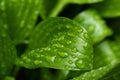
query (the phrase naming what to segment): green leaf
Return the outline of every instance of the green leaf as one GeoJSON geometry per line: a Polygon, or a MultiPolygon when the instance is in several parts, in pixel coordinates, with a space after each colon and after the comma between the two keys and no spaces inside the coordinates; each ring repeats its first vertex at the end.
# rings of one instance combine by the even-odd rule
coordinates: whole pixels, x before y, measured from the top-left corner
{"type": "Polygon", "coordinates": [[[70,73],[67,75],[65,80],[70,80],[74,78],[75,77],[77,77],[82,74],[91,70],[86,70],[74,71],[72,70],[68,72],[70,73]]]}
{"type": "Polygon", "coordinates": [[[6,0],[8,1],[4,0],[1,0],[0,4],[2,4],[1,6],[1,10],[4,15],[4,18],[3,15],[0,15],[0,17],[3,17],[4,23],[5,26],[9,28],[8,30],[8,34],[9,33],[11,38],[12,38],[13,41],[14,39],[14,43],[20,43],[24,41],[28,36],[31,32],[36,22],[37,17],[39,12],[39,0],[34,0],[36,1],[32,0],[6,0]]]}
{"type": "Polygon", "coordinates": [[[94,5],[93,4],[92,8],[95,8],[98,12],[99,13],[104,17],[116,17],[120,16],[120,0],[106,0],[102,2],[94,5]]]}
{"type": "Polygon", "coordinates": [[[117,74],[113,76],[115,80],[119,80],[120,78],[120,73],[118,74],[117,74]]]}
{"type": "Polygon", "coordinates": [[[120,78],[120,73],[112,75],[109,77],[104,78],[104,80],[119,80],[120,78]]]}
{"type": "Polygon", "coordinates": [[[89,33],[92,38],[94,43],[97,43],[101,41],[106,37],[111,35],[112,33],[111,29],[109,29],[105,22],[99,15],[95,10],[85,10],[87,11],[83,11],[83,12],[78,14],[74,19],[76,21],[84,27],[86,28],[86,29],[89,33]]]}
{"type": "Polygon", "coordinates": [[[88,70],[92,68],[92,61],[93,57],[92,52],[92,46],[91,39],[87,33],[87,32],[85,29],[75,22],[69,19],[65,18],[50,18],[40,23],[36,28],[31,37],[30,41],[29,50],[27,51],[31,51],[23,55],[22,56],[17,62],[17,65],[23,66],[27,68],[32,68],[45,67],[59,69],[77,70],[83,69],[88,70]]]}
{"type": "Polygon", "coordinates": [[[16,59],[16,52],[15,48],[10,39],[8,35],[6,34],[4,29],[0,27],[0,79],[3,80],[5,76],[9,75],[13,66],[15,62],[14,62],[16,59]]]}
{"type": "Polygon", "coordinates": [[[48,1],[50,0],[41,0],[40,13],[42,18],[45,19],[47,17],[56,17],[62,10],[66,5],[71,4],[83,4],[94,3],[99,2],[104,0],[51,0],[51,2],[48,1]]]}
{"type": "Polygon", "coordinates": [[[79,76],[72,79],[73,80],[99,80],[99,79],[103,80],[104,79],[100,79],[105,75],[109,72],[109,71],[113,69],[115,64],[110,64],[105,66],[104,66],[97,69],[92,70],[89,72],[87,72],[79,76]]]}
{"type": "Polygon", "coordinates": [[[110,70],[106,75],[101,78],[102,79],[107,80],[105,79],[110,79],[108,78],[112,77],[114,78],[116,75],[116,79],[118,74],[119,76],[120,70],[120,63],[118,61],[118,63],[114,65],[113,69],[110,70]]]}
{"type": "Polygon", "coordinates": [[[120,70],[119,66],[120,68],[120,63],[119,65],[120,61],[120,53],[119,49],[120,51],[120,46],[119,46],[117,41],[115,40],[116,41],[111,41],[107,40],[103,42],[99,45],[95,47],[95,51],[93,52],[95,52],[94,59],[94,68],[98,68],[104,66],[115,63],[119,63],[117,64],[116,64],[112,67],[114,68],[108,71],[110,72],[106,74],[103,78],[105,78],[105,79],[111,76],[112,75],[118,74],[120,70]]]}
{"type": "Polygon", "coordinates": [[[70,3],[81,4],[85,4],[88,3],[86,4],[90,3],[89,4],[98,2],[105,1],[103,0],[66,0],[70,3]]]}
{"type": "Polygon", "coordinates": [[[120,46],[118,45],[119,44],[113,41],[109,41],[107,40],[103,42],[99,45],[95,47],[94,54],[95,52],[94,57],[94,68],[97,68],[101,66],[104,66],[111,63],[118,62],[119,62],[120,58],[120,53],[119,49],[120,51],[120,46]]]}
{"type": "Polygon", "coordinates": [[[49,0],[41,0],[40,7],[40,15],[44,20],[45,18],[46,20],[47,16],[48,18],[54,8],[56,8],[53,14],[54,14],[54,16],[58,15],[58,14],[62,9],[64,5],[64,3],[61,3],[59,2],[64,0],[51,0],[49,3],[49,0]],[[60,4],[59,5],[59,3],[60,3],[60,4]],[[59,6],[60,5],[62,6],[59,6]]]}
{"type": "Polygon", "coordinates": [[[94,60],[93,65],[94,63],[94,69],[89,72],[85,72],[85,73],[73,79],[74,80],[100,80],[98,79],[102,80],[107,78],[111,76],[111,75],[118,74],[120,70],[119,68],[120,66],[120,47],[116,41],[111,41],[107,40],[103,42],[97,46],[95,46],[94,55],[94,60]]]}
{"type": "Polygon", "coordinates": [[[4,80],[15,80],[15,78],[10,76],[7,76],[7,78],[6,76],[4,80]]]}

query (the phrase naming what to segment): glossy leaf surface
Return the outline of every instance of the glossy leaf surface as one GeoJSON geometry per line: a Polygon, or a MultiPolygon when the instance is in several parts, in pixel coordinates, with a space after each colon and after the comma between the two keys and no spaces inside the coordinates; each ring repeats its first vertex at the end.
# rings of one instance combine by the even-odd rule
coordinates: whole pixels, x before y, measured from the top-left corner
{"type": "Polygon", "coordinates": [[[87,33],[87,31],[78,24],[75,22],[69,19],[65,18],[51,18],[49,19],[48,19],[39,24],[38,26],[33,33],[31,39],[29,47],[29,51],[26,54],[22,55],[21,59],[17,62],[17,64],[28,68],[46,67],[54,68],[59,69],[77,70],[82,69],[92,69],[92,56],[93,58],[92,51],[92,46],[91,39],[87,33]],[[45,32],[47,33],[44,33],[45,32]],[[39,34],[36,34],[37,33],[39,34]]]}

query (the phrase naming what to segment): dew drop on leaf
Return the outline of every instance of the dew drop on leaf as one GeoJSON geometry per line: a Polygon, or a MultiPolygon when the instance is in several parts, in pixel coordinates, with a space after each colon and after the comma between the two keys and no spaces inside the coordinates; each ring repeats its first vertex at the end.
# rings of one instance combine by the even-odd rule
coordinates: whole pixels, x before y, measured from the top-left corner
{"type": "Polygon", "coordinates": [[[77,52],[77,48],[73,48],[75,49],[72,49],[72,52],[76,53],[77,52]]]}
{"type": "Polygon", "coordinates": [[[58,52],[58,54],[59,56],[64,58],[68,57],[68,53],[64,52],[58,52]]]}
{"type": "Polygon", "coordinates": [[[54,61],[56,57],[57,56],[50,57],[52,56],[46,56],[45,58],[47,62],[52,63],[54,63],[54,61]]]}
{"type": "Polygon", "coordinates": [[[82,60],[77,60],[75,63],[78,68],[84,68],[84,65],[82,60]]]}
{"type": "Polygon", "coordinates": [[[81,29],[79,29],[78,32],[81,33],[84,31],[81,29]]]}
{"type": "Polygon", "coordinates": [[[40,65],[38,64],[42,63],[42,61],[36,60],[34,62],[35,65],[40,65]]]}
{"type": "Polygon", "coordinates": [[[70,64],[74,63],[70,60],[67,62],[70,64]]]}
{"type": "Polygon", "coordinates": [[[70,44],[72,43],[72,41],[68,41],[65,43],[70,44]]]}
{"type": "Polygon", "coordinates": [[[89,37],[87,33],[84,33],[83,35],[87,40],[89,37]]]}

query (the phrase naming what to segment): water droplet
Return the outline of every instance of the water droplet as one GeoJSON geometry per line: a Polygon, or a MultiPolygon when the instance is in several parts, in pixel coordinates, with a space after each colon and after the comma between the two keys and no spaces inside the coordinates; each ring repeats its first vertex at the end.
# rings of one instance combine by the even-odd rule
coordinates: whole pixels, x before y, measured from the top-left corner
{"type": "Polygon", "coordinates": [[[66,36],[61,36],[61,37],[57,39],[59,40],[64,40],[64,37],[66,36]]]}
{"type": "Polygon", "coordinates": [[[52,63],[53,63],[56,57],[57,56],[50,57],[52,56],[46,56],[45,58],[47,62],[52,63]]]}
{"type": "Polygon", "coordinates": [[[51,59],[52,63],[53,61],[54,63],[56,56],[53,56],[51,59]]]}
{"type": "Polygon", "coordinates": [[[72,41],[68,41],[65,43],[70,44],[72,43],[72,41]]]}
{"type": "Polygon", "coordinates": [[[58,52],[58,55],[64,58],[67,57],[68,57],[68,53],[64,52],[58,52]]]}
{"type": "Polygon", "coordinates": [[[75,48],[71,50],[72,52],[76,53],[77,52],[77,48],[75,48]]]}
{"type": "Polygon", "coordinates": [[[75,35],[72,33],[67,33],[68,36],[74,37],[75,35]]]}
{"type": "Polygon", "coordinates": [[[70,64],[74,63],[70,60],[67,62],[70,64]]]}
{"type": "Polygon", "coordinates": [[[83,36],[88,39],[89,37],[87,33],[84,33],[83,36]]]}
{"type": "Polygon", "coordinates": [[[52,49],[48,47],[44,48],[43,49],[43,50],[48,51],[50,51],[52,49]]]}
{"type": "Polygon", "coordinates": [[[28,62],[32,61],[26,56],[24,56],[22,57],[23,61],[28,62]]]}
{"type": "Polygon", "coordinates": [[[75,63],[78,68],[84,68],[84,65],[82,60],[77,60],[75,63]]]}
{"type": "Polygon", "coordinates": [[[78,32],[81,33],[84,31],[81,29],[79,29],[78,32]]]}
{"type": "Polygon", "coordinates": [[[34,62],[35,65],[40,65],[38,64],[42,63],[42,61],[36,60],[34,62]]]}

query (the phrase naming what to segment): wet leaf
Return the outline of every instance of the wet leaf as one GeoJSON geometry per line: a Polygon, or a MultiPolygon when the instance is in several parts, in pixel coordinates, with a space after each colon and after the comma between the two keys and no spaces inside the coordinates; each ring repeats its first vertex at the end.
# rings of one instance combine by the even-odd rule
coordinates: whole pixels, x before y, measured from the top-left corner
{"type": "Polygon", "coordinates": [[[33,32],[30,42],[29,49],[27,53],[23,55],[22,56],[17,62],[18,65],[23,66],[27,68],[47,67],[50,68],[60,69],[77,70],[83,69],[87,70],[92,69],[92,56],[93,58],[92,51],[92,46],[91,39],[87,33],[87,32],[85,29],[75,22],[69,19],[65,18],[51,18],[49,19],[48,19],[39,24],[37,28],[33,32]],[[36,34],[37,33],[39,34],[36,34]]]}

